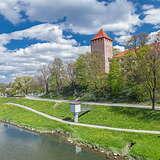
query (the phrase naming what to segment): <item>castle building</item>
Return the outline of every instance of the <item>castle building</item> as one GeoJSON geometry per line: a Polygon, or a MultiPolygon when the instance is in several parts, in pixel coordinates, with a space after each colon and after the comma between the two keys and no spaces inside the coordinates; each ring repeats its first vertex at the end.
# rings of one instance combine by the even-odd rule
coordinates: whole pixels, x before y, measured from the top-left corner
{"type": "Polygon", "coordinates": [[[102,54],[104,62],[104,72],[108,73],[109,71],[109,62],[112,57],[113,57],[112,48],[112,39],[102,30],[104,29],[100,29],[99,31],[91,41],[91,52],[96,52],[102,54]]]}

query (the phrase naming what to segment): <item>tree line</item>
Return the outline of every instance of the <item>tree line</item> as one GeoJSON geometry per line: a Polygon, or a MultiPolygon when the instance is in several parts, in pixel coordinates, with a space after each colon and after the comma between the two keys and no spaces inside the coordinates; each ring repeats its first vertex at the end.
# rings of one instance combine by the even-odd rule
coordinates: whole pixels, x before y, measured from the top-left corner
{"type": "Polygon", "coordinates": [[[34,93],[43,93],[43,96],[50,97],[76,98],[78,97],[83,100],[92,101],[98,101],[109,100],[117,102],[118,101],[131,101],[138,102],[151,101],[153,110],[155,107],[155,103],[160,97],[159,90],[160,92],[160,33],[156,34],[156,39],[152,44],[147,44],[148,40],[148,36],[145,34],[140,34],[132,37],[127,43],[128,53],[123,56],[118,58],[114,58],[110,60],[110,70],[108,74],[104,73],[104,65],[103,58],[102,54],[98,53],[87,53],[79,56],[74,62],[65,64],[60,58],[55,58],[51,64],[47,65],[41,67],[36,76],[32,77],[26,76],[18,77],[11,83],[6,87],[1,87],[1,94],[3,89],[5,93],[12,95],[24,95],[34,93]]]}

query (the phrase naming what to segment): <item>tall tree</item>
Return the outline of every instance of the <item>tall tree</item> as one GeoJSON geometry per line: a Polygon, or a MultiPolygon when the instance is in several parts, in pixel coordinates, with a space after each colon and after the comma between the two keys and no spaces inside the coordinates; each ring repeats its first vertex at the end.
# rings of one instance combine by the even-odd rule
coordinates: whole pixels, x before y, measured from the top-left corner
{"type": "Polygon", "coordinates": [[[157,35],[156,39],[157,39],[153,44],[147,45],[142,46],[137,49],[136,52],[131,51],[131,53],[127,59],[128,62],[127,63],[125,63],[129,65],[125,65],[124,70],[128,78],[134,82],[144,87],[145,90],[148,94],[151,100],[152,104],[152,109],[155,109],[156,95],[160,86],[159,82],[160,76],[160,48],[159,35],[157,35]],[[130,58],[130,61],[128,61],[129,60],[130,58]]]}
{"type": "Polygon", "coordinates": [[[62,89],[64,86],[66,82],[65,79],[66,81],[66,75],[65,73],[63,61],[59,58],[55,58],[51,66],[50,67],[51,77],[51,81],[53,89],[56,90],[57,94],[60,94],[62,90],[62,89]]]}
{"type": "Polygon", "coordinates": [[[122,73],[122,69],[120,63],[117,59],[113,59],[110,64],[110,71],[108,75],[108,90],[110,97],[110,98],[114,99],[112,98],[117,98],[122,94],[122,90],[124,86],[124,78],[122,73]]]}
{"type": "Polygon", "coordinates": [[[131,37],[128,41],[126,45],[127,47],[128,48],[134,50],[135,53],[139,48],[144,46],[144,44],[145,46],[148,41],[148,35],[144,33],[140,33],[140,34],[135,35],[131,37]]]}
{"type": "Polygon", "coordinates": [[[67,63],[66,72],[68,78],[69,84],[71,87],[72,90],[73,88],[73,93],[76,93],[76,71],[75,64],[73,63],[69,63],[68,65],[67,63]]]}
{"type": "Polygon", "coordinates": [[[77,60],[75,64],[76,70],[76,83],[79,84],[84,92],[88,92],[92,94],[94,94],[94,96],[98,98],[98,96],[102,95],[102,93],[105,94],[106,84],[106,75],[104,72],[104,62],[103,55],[100,53],[88,53],[84,55],[81,55],[77,60]]]}
{"type": "Polygon", "coordinates": [[[150,49],[142,55],[138,55],[138,64],[137,73],[139,76],[141,80],[145,86],[146,90],[148,93],[152,102],[152,109],[155,109],[156,95],[160,86],[160,81],[159,83],[160,77],[160,42],[154,42],[156,43],[152,44],[150,49]]]}
{"type": "Polygon", "coordinates": [[[43,85],[45,90],[45,92],[46,96],[49,92],[49,80],[51,73],[48,65],[43,65],[39,71],[40,73],[40,77],[39,75],[40,80],[43,85]]]}

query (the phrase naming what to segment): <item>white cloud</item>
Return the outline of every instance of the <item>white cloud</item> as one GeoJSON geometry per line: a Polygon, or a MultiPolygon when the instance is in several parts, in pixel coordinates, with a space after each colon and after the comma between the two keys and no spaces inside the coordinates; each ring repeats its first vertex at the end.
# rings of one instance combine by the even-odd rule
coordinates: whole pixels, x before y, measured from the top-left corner
{"type": "Polygon", "coordinates": [[[131,37],[131,35],[121,35],[123,36],[116,37],[115,40],[121,44],[125,45],[127,42],[131,37]]]}
{"type": "Polygon", "coordinates": [[[142,7],[143,10],[146,10],[154,8],[154,6],[149,4],[144,4],[142,7]]]}
{"type": "Polygon", "coordinates": [[[5,0],[7,1],[1,0],[0,3],[0,14],[6,16],[4,17],[13,23],[13,24],[20,23],[18,22],[22,21],[22,17],[20,13],[21,11],[20,5],[17,0],[5,0]]]}
{"type": "Polygon", "coordinates": [[[69,61],[74,59],[80,54],[82,54],[89,50],[89,46],[78,46],[76,41],[72,38],[70,39],[66,39],[64,38],[62,29],[56,25],[50,24],[42,24],[23,30],[14,32],[7,34],[1,34],[0,37],[0,70],[0,74],[1,76],[0,81],[5,82],[7,82],[11,80],[16,76],[25,75],[34,75],[40,67],[42,65],[47,64],[53,61],[55,57],[57,57],[61,58],[65,61],[69,61]],[[21,48],[13,51],[8,51],[5,47],[5,45],[9,43],[12,39],[17,40],[21,40],[24,38],[34,39],[41,40],[45,40],[46,42],[41,43],[37,43],[25,48],[21,48]]]}
{"type": "Polygon", "coordinates": [[[158,27],[159,29],[160,25],[160,8],[153,8],[153,6],[151,7],[148,6],[148,8],[144,7],[146,8],[144,12],[145,18],[144,16],[143,22],[144,20],[144,23],[152,24],[158,27]]]}
{"type": "MultiPolygon", "coordinates": [[[[86,34],[94,33],[103,26],[106,30],[118,32],[122,31],[129,32],[134,32],[136,25],[140,25],[139,15],[135,14],[134,4],[126,0],[116,0],[112,2],[108,3],[103,2],[99,2],[96,0],[53,0],[26,0],[28,1],[22,0],[18,3],[18,0],[13,0],[14,4],[17,8],[15,11],[14,7],[9,8],[10,4],[8,3],[12,0],[6,0],[2,2],[0,0],[0,4],[3,3],[10,9],[2,13],[6,18],[12,22],[17,22],[17,20],[13,20],[16,16],[18,20],[20,16],[19,8],[20,9],[25,12],[29,20],[34,21],[47,22],[51,22],[61,20],[65,18],[67,20],[63,23],[65,28],[71,28],[75,32],[86,34]],[[10,11],[11,14],[17,15],[12,17],[5,13],[10,11]]],[[[0,7],[0,11],[1,9],[3,7],[0,7]]]]}
{"type": "Polygon", "coordinates": [[[0,42],[1,46],[6,44],[10,42],[10,40],[22,40],[23,38],[34,39],[41,40],[45,41],[50,42],[54,41],[58,43],[64,43],[76,44],[76,41],[73,39],[64,39],[63,34],[63,32],[61,28],[57,25],[46,23],[47,24],[42,24],[31,27],[31,28],[19,31],[17,31],[7,34],[0,34],[0,42]]]}
{"type": "Polygon", "coordinates": [[[117,49],[120,51],[124,51],[125,49],[125,47],[124,46],[116,45],[113,47],[117,49]]]}
{"type": "Polygon", "coordinates": [[[151,32],[148,37],[149,39],[148,43],[153,43],[159,39],[158,36],[158,32],[160,35],[160,30],[156,30],[158,31],[151,32]]]}

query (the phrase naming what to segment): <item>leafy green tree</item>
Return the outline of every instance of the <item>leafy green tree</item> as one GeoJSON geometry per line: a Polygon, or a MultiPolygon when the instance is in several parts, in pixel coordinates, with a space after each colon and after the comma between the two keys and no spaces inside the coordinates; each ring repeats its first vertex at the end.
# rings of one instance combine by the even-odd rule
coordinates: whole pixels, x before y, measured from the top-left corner
{"type": "Polygon", "coordinates": [[[160,81],[159,83],[160,75],[160,47],[159,42],[158,41],[153,44],[149,45],[145,45],[140,47],[139,48],[135,53],[132,49],[131,53],[126,56],[123,61],[124,73],[128,82],[128,84],[133,84],[128,86],[131,88],[132,88],[133,94],[134,92],[138,95],[142,97],[144,96],[145,98],[149,97],[152,103],[152,109],[155,109],[155,104],[158,91],[158,90],[160,87],[160,81]]]}
{"type": "Polygon", "coordinates": [[[76,84],[80,86],[81,86],[82,90],[83,89],[87,88],[87,83],[88,75],[87,71],[88,72],[87,70],[88,66],[87,67],[87,62],[86,58],[87,60],[87,55],[82,55],[76,60],[75,64],[75,68],[76,80],[76,84]]]}
{"type": "Polygon", "coordinates": [[[137,59],[138,63],[137,74],[139,77],[142,84],[143,82],[143,84],[145,88],[147,93],[148,93],[152,103],[152,107],[153,111],[155,109],[156,95],[158,92],[159,87],[160,89],[160,81],[159,83],[160,77],[160,46],[159,42],[157,42],[150,46],[152,47],[145,52],[141,52],[143,51],[139,50],[139,54],[137,54],[137,59]]]}
{"type": "Polygon", "coordinates": [[[83,92],[87,92],[93,95],[97,98],[103,96],[103,98],[106,94],[104,90],[106,90],[106,75],[104,71],[104,61],[103,57],[101,53],[88,53],[84,55],[81,55],[77,60],[75,64],[76,70],[76,83],[81,86],[81,88],[85,91],[83,92]]]}
{"type": "Polygon", "coordinates": [[[119,97],[122,93],[122,92],[124,85],[124,78],[122,73],[122,69],[119,61],[117,60],[119,59],[112,59],[111,63],[110,64],[110,71],[108,75],[108,91],[111,99],[112,97],[112,99],[115,98],[119,97]]]}
{"type": "Polygon", "coordinates": [[[122,68],[122,72],[124,79],[124,86],[123,95],[129,100],[139,102],[144,101],[147,97],[146,93],[145,95],[144,87],[142,83],[138,83],[140,82],[140,79],[138,75],[137,74],[138,63],[137,58],[137,52],[135,52],[132,50],[130,50],[120,61],[120,63],[122,68]]]}
{"type": "Polygon", "coordinates": [[[1,83],[0,86],[0,95],[3,96],[5,95],[5,91],[7,87],[7,84],[5,84],[1,83]]]}
{"type": "Polygon", "coordinates": [[[27,76],[23,76],[21,77],[17,77],[11,85],[11,87],[13,91],[14,92],[16,93],[14,94],[20,95],[24,95],[22,96],[26,95],[31,92],[31,89],[32,77],[27,76]]]}

